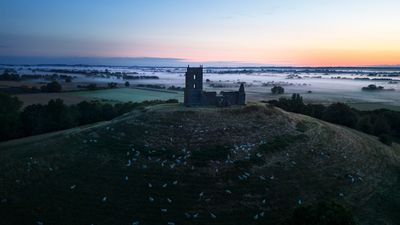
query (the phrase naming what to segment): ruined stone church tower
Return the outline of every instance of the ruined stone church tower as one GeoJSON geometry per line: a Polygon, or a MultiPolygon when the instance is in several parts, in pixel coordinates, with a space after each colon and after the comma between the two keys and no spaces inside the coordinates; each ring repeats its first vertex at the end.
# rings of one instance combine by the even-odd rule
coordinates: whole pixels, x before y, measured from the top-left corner
{"type": "Polygon", "coordinates": [[[203,67],[189,67],[188,65],[185,75],[184,105],[189,106],[222,106],[241,105],[245,105],[245,91],[243,82],[240,85],[239,91],[221,91],[219,95],[217,95],[217,92],[209,92],[203,91],[203,67]]]}
{"type": "Polygon", "coordinates": [[[189,106],[193,106],[200,105],[201,103],[203,88],[203,68],[202,66],[198,67],[192,67],[192,68],[188,66],[187,69],[185,76],[185,84],[184,99],[185,105],[189,106]]]}

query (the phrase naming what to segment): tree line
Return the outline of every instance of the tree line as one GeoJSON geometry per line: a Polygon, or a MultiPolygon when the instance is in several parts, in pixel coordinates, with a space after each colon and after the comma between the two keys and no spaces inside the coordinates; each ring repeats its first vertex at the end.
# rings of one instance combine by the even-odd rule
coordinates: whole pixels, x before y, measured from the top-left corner
{"type": "Polygon", "coordinates": [[[11,69],[5,69],[1,75],[0,73],[0,81],[21,81],[25,80],[42,79],[50,81],[63,80],[67,83],[71,82],[71,81],[77,77],[73,76],[67,75],[60,74],[62,75],[56,74],[49,75],[47,74],[28,74],[30,75],[25,74],[19,75],[15,70],[11,69]]]}
{"type": "Polygon", "coordinates": [[[111,104],[94,101],[84,101],[74,105],[67,105],[60,99],[51,100],[46,104],[36,104],[30,105],[22,109],[22,103],[17,97],[13,97],[9,95],[0,93],[0,141],[4,141],[12,139],[67,129],[83,125],[97,122],[110,120],[125,113],[137,108],[150,105],[164,103],[177,103],[178,101],[173,99],[165,101],[147,101],[140,103],[131,103],[133,102],[123,103],[111,104]]]}
{"type": "Polygon", "coordinates": [[[400,112],[386,109],[382,109],[370,111],[362,111],[352,108],[346,104],[342,103],[334,103],[327,106],[320,104],[305,104],[302,97],[298,94],[293,94],[291,98],[281,98],[278,100],[272,100],[268,102],[287,111],[303,114],[336,124],[342,125],[373,135],[378,136],[381,141],[386,144],[391,145],[393,140],[398,141],[400,140],[400,112]]]}

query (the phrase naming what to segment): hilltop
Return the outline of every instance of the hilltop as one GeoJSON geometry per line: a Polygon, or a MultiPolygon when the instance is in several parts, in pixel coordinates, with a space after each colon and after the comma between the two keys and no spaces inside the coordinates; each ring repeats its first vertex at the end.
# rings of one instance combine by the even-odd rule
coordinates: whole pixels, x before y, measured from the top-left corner
{"type": "Polygon", "coordinates": [[[395,224],[399,223],[400,193],[399,188],[400,145],[386,146],[379,142],[377,138],[351,129],[335,125],[305,116],[286,112],[272,106],[256,105],[226,108],[186,108],[176,104],[166,104],[135,110],[111,121],[55,133],[11,141],[0,144],[0,214],[5,224],[43,223],[48,224],[239,224],[276,224],[282,222],[296,207],[333,199],[349,207],[360,224],[395,224]]]}

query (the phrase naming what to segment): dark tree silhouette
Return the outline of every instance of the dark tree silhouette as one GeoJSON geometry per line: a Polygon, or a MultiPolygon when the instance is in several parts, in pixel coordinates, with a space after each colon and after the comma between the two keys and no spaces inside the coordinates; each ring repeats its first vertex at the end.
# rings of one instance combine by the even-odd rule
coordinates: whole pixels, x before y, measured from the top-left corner
{"type": "Polygon", "coordinates": [[[357,116],[355,112],[347,105],[342,103],[334,103],[329,106],[323,116],[323,119],[330,122],[334,123],[351,127],[354,127],[357,122],[357,116]]]}
{"type": "Polygon", "coordinates": [[[327,107],[323,105],[313,104],[304,104],[302,97],[298,94],[293,94],[291,98],[280,98],[278,101],[276,100],[269,101],[268,103],[276,106],[288,111],[307,115],[333,123],[342,125],[357,129],[366,133],[373,134],[379,137],[382,142],[386,144],[391,144],[391,140],[400,141],[400,112],[383,109],[371,111],[359,111],[350,107],[343,103],[336,103],[332,104],[327,107]]]}
{"type": "Polygon", "coordinates": [[[9,96],[9,95],[4,94],[0,93],[0,141],[7,140],[19,136],[21,132],[21,123],[19,115],[19,111],[22,106],[22,102],[17,99],[19,98],[9,96]]]}
{"type": "Polygon", "coordinates": [[[370,133],[369,134],[373,133],[373,125],[371,121],[371,117],[369,115],[365,115],[360,118],[357,123],[356,128],[366,133],[370,133]]]}
{"type": "Polygon", "coordinates": [[[279,86],[275,86],[272,88],[271,89],[272,94],[283,94],[285,90],[284,89],[283,87],[279,86]]]}
{"type": "Polygon", "coordinates": [[[57,81],[53,81],[41,87],[41,91],[44,92],[51,92],[49,93],[56,92],[61,92],[62,88],[62,87],[57,81]]]}

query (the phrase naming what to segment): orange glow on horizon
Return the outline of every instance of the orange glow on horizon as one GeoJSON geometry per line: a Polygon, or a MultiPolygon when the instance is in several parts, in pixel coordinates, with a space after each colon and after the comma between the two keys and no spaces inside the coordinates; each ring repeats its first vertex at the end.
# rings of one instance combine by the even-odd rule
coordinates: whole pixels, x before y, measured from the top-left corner
{"type": "Polygon", "coordinates": [[[241,64],[283,66],[371,66],[394,65],[400,65],[400,47],[391,41],[381,43],[374,40],[364,40],[360,39],[357,43],[354,39],[343,41],[322,41],[308,40],[304,38],[292,42],[285,40],[265,42],[258,40],[254,40],[254,42],[247,42],[243,39],[233,43],[215,43],[211,42],[201,43],[178,43],[170,42],[167,44],[155,44],[151,43],[137,47],[128,44],[102,52],[99,57],[151,57],[174,58],[183,59],[184,62],[193,63],[201,62],[205,64],[208,62],[231,62],[241,64]],[[126,48],[126,46],[132,46],[131,48],[126,48]]]}
{"type": "Polygon", "coordinates": [[[321,50],[315,51],[306,52],[300,55],[298,61],[297,65],[312,66],[367,66],[390,65],[400,65],[400,52],[392,51],[379,51],[357,50],[350,51],[342,50],[343,51],[337,50],[321,50]]]}

